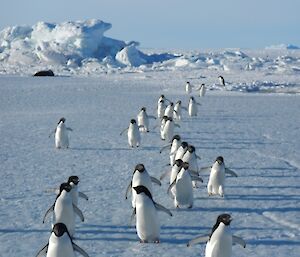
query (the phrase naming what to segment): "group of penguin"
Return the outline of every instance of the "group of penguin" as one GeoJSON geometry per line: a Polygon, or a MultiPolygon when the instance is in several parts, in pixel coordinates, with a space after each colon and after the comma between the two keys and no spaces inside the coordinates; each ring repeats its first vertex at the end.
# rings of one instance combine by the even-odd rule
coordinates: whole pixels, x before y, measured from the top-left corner
{"type": "MultiPolygon", "coordinates": [[[[146,133],[150,131],[150,119],[156,119],[160,120],[159,130],[161,139],[169,143],[160,149],[160,153],[169,148],[169,160],[170,170],[162,174],[159,180],[149,175],[143,164],[137,164],[134,169],[132,177],[126,191],[126,200],[130,191],[132,195],[131,205],[133,209],[131,220],[136,219],[136,231],[141,243],[160,243],[160,228],[157,211],[162,211],[173,217],[171,211],[153,200],[152,182],[161,185],[160,180],[169,175],[169,186],[167,192],[174,200],[174,207],[179,208],[193,208],[193,190],[198,187],[197,181],[203,182],[198,172],[208,170],[210,174],[207,186],[208,195],[219,195],[224,198],[225,173],[237,177],[236,173],[225,166],[223,156],[218,156],[212,166],[199,169],[197,162],[200,158],[197,154],[194,146],[181,139],[180,135],[174,133],[174,128],[179,126],[182,116],[182,109],[186,110],[190,117],[197,116],[199,103],[195,100],[195,96],[190,96],[187,109],[183,106],[180,100],[175,104],[161,94],[157,103],[157,117],[147,114],[146,107],[142,107],[136,119],[131,119],[128,127],[122,131],[120,135],[127,131],[128,143],[131,148],[139,147],[141,143],[141,133],[146,133]]],[[[35,257],[75,257],[75,251],[86,257],[87,253],[72,241],[75,231],[75,216],[78,215],[83,222],[84,216],[78,207],[78,197],[88,199],[86,195],[78,191],[79,178],[75,176],[70,176],[67,183],[62,183],[55,201],[44,216],[43,223],[49,214],[53,212],[53,222],[51,235],[48,242],[38,253],[35,257]]],[[[236,243],[245,247],[246,243],[242,238],[232,235],[230,225],[232,219],[229,214],[221,214],[217,218],[210,235],[200,236],[190,241],[187,246],[199,243],[206,243],[205,257],[230,257],[232,253],[232,244],[236,243]]],[[[66,118],[61,118],[53,132],[49,136],[54,135],[56,149],[69,148],[68,132],[73,130],[65,125],[66,118]]],[[[186,94],[191,95],[193,86],[190,82],[186,82],[185,88],[186,94]]],[[[207,91],[204,83],[199,88],[199,97],[203,97],[207,91]]],[[[220,85],[225,86],[224,78],[219,75],[220,85]]]]}
{"type": "Polygon", "coordinates": [[[75,231],[75,220],[77,215],[81,221],[84,221],[84,217],[82,211],[78,207],[78,198],[80,197],[88,200],[88,197],[83,193],[78,190],[79,179],[78,176],[70,176],[67,182],[61,184],[58,190],[54,189],[57,194],[56,198],[54,202],[51,206],[46,212],[43,219],[43,223],[45,223],[47,216],[53,213],[52,231],[48,243],[37,253],[36,257],[40,257],[44,256],[51,257],[73,257],[75,256],[74,252],[76,251],[85,257],[89,257],[89,255],[81,248],[73,242],[75,231]]]}
{"type": "MultiPolygon", "coordinates": [[[[160,237],[160,227],[157,214],[157,211],[162,211],[173,217],[172,212],[160,204],[154,201],[153,196],[152,182],[161,186],[160,180],[169,175],[169,186],[167,192],[174,200],[174,204],[175,208],[193,208],[193,190],[197,187],[197,181],[203,182],[202,178],[198,175],[200,171],[210,170],[210,174],[207,189],[208,195],[219,195],[224,198],[224,187],[226,173],[236,177],[238,175],[232,170],[226,167],[222,156],[217,157],[212,166],[199,169],[197,162],[200,158],[196,153],[195,147],[185,141],[182,141],[180,135],[174,133],[174,128],[179,126],[180,121],[182,117],[182,109],[185,109],[190,117],[197,116],[197,103],[194,97],[190,95],[188,106],[187,108],[183,107],[180,100],[175,104],[163,95],[158,98],[157,107],[157,117],[147,114],[146,107],[142,107],[136,119],[131,119],[129,126],[120,133],[121,136],[126,130],[130,148],[139,147],[141,143],[141,133],[150,132],[149,119],[156,119],[160,120],[159,130],[161,139],[170,142],[161,148],[160,153],[169,148],[169,159],[170,170],[162,174],[159,180],[149,175],[144,165],[140,163],[135,166],[132,177],[126,191],[126,200],[131,191],[132,197],[131,205],[133,209],[131,219],[136,218],[136,231],[141,243],[159,243],[160,237]]],[[[196,243],[206,243],[205,257],[230,257],[232,254],[232,244],[238,243],[244,247],[247,245],[243,239],[232,234],[230,230],[230,225],[232,218],[228,213],[219,215],[210,235],[204,236],[200,236],[190,241],[186,246],[190,246],[196,243]]],[[[186,94],[191,95],[193,87],[190,82],[186,82],[185,88],[186,94]]],[[[199,90],[199,97],[204,97],[206,90],[205,84],[203,84],[196,90],[199,90]]],[[[222,86],[225,86],[224,78],[220,75],[219,79],[222,86]]]]}

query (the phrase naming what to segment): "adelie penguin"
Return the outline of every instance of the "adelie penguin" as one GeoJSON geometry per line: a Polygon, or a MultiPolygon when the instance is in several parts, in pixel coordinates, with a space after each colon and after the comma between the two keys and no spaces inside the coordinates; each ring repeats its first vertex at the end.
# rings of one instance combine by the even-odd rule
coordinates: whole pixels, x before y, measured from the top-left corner
{"type": "MultiPolygon", "coordinates": [[[[183,162],[185,162],[189,163],[189,169],[198,174],[199,176],[199,170],[198,166],[197,159],[202,159],[196,154],[196,150],[194,146],[192,145],[188,145],[187,150],[183,156],[182,159],[183,162]]],[[[195,181],[193,181],[193,187],[197,187],[197,185],[195,181]]]]}
{"type": "Polygon", "coordinates": [[[69,142],[68,131],[73,131],[71,128],[67,127],[66,127],[65,123],[66,119],[64,117],[60,119],[55,130],[49,134],[49,139],[51,135],[54,134],[55,140],[55,146],[57,149],[64,148],[69,148],[69,142]]]}
{"type": "Polygon", "coordinates": [[[181,127],[177,124],[175,124],[172,118],[167,118],[167,121],[166,119],[165,124],[161,133],[161,138],[162,140],[166,140],[167,142],[171,142],[172,138],[173,140],[174,132],[174,128],[177,127],[181,127]]]}
{"type": "Polygon", "coordinates": [[[190,246],[199,243],[206,243],[205,257],[232,257],[232,244],[239,244],[245,248],[246,244],[244,240],[238,236],[232,235],[230,224],[232,220],[231,216],[228,213],[219,215],[210,235],[199,236],[189,242],[186,246],[190,246]]]}
{"type": "Polygon", "coordinates": [[[174,206],[177,208],[181,208],[187,206],[188,208],[192,208],[193,204],[193,188],[192,181],[199,181],[203,182],[203,181],[200,177],[199,178],[197,173],[192,172],[189,168],[189,164],[185,162],[183,162],[181,166],[181,168],[176,177],[169,187],[167,192],[168,194],[172,193],[172,197],[174,198],[174,206]],[[174,186],[176,190],[172,191],[172,189],[174,186]]]}
{"type": "Polygon", "coordinates": [[[142,126],[138,126],[136,121],[135,119],[131,119],[130,123],[128,128],[124,129],[120,134],[121,136],[126,130],[127,132],[129,146],[133,148],[135,147],[139,147],[141,142],[141,140],[140,129],[144,127],[142,126]]]}
{"type": "Polygon", "coordinates": [[[193,87],[188,80],[185,85],[185,90],[187,94],[191,94],[192,92],[192,87],[193,87]]]}
{"type": "Polygon", "coordinates": [[[204,97],[206,92],[206,87],[204,83],[202,83],[198,89],[199,93],[199,97],[204,97]]]}
{"type": "Polygon", "coordinates": [[[220,85],[221,85],[225,87],[225,82],[224,77],[220,75],[218,78],[219,79],[220,85]]]}
{"type": "Polygon", "coordinates": [[[152,194],[152,182],[157,184],[157,185],[161,186],[161,182],[157,179],[149,175],[143,164],[137,164],[133,172],[132,179],[130,183],[127,188],[125,197],[127,200],[130,190],[132,193],[132,207],[135,208],[136,204],[135,205],[136,199],[136,192],[133,188],[137,186],[142,185],[146,187],[152,194]]]}
{"type": "Polygon", "coordinates": [[[211,167],[209,167],[201,168],[200,171],[209,170],[210,170],[210,174],[209,179],[207,186],[207,190],[209,195],[219,195],[224,198],[225,176],[227,174],[229,174],[237,178],[237,174],[232,170],[225,167],[224,158],[221,156],[219,156],[211,167]]]}
{"type": "Polygon", "coordinates": [[[73,202],[71,190],[72,190],[72,186],[70,184],[66,183],[62,183],[60,186],[60,190],[53,205],[47,210],[45,214],[43,219],[43,223],[45,223],[45,221],[48,215],[53,212],[53,224],[59,223],[63,223],[66,225],[70,235],[73,237],[73,236],[75,232],[75,214],[76,214],[80,217],[81,221],[84,221],[84,217],[81,211],[73,202]]]}
{"type": "Polygon", "coordinates": [[[193,98],[195,97],[190,97],[188,107],[188,113],[190,117],[197,116],[198,111],[198,107],[197,106],[202,104],[198,103],[197,103],[195,99],[193,98]]]}
{"type": "Polygon", "coordinates": [[[44,257],[42,256],[51,257],[75,257],[75,252],[77,252],[81,254],[81,255],[85,257],[89,257],[89,256],[85,251],[72,241],[72,237],[71,237],[65,224],[63,223],[56,223],[53,227],[49,240],[49,242],[37,253],[36,257],[44,257]]]}
{"type": "Polygon", "coordinates": [[[71,191],[73,204],[76,204],[74,205],[78,206],[78,198],[80,197],[86,200],[88,200],[88,199],[87,195],[82,192],[78,191],[78,185],[80,181],[78,176],[73,176],[75,175],[68,177],[68,181],[67,183],[72,187],[71,191]]]}
{"type": "Polygon", "coordinates": [[[171,212],[163,206],[157,203],[153,200],[152,195],[148,189],[144,186],[138,186],[133,188],[136,192],[136,206],[133,212],[136,216],[136,226],[137,234],[139,238],[141,243],[160,243],[160,226],[158,217],[157,210],[163,211],[169,215],[172,216],[171,212]]]}
{"type": "Polygon", "coordinates": [[[140,111],[137,116],[138,126],[140,127],[140,131],[143,132],[149,132],[149,119],[155,119],[157,118],[152,115],[148,115],[146,111],[146,107],[142,107],[140,111]]]}
{"type": "Polygon", "coordinates": [[[170,164],[172,167],[175,161],[175,156],[177,151],[181,144],[181,137],[178,135],[174,135],[172,139],[172,142],[168,144],[163,146],[160,150],[160,153],[165,150],[169,148],[170,148],[170,154],[169,152],[170,158],[170,164]]]}

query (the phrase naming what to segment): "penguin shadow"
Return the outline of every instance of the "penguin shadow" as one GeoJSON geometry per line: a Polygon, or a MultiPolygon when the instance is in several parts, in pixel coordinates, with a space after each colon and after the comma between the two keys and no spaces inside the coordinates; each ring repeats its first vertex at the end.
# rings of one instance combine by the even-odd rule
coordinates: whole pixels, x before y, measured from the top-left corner
{"type": "Polygon", "coordinates": [[[72,151],[130,151],[133,149],[129,148],[116,147],[108,148],[92,147],[71,147],[73,148],[68,148],[72,151]]]}
{"type": "Polygon", "coordinates": [[[23,233],[25,234],[30,233],[49,233],[49,229],[33,229],[17,228],[1,228],[0,231],[0,233],[6,234],[23,233]]]}
{"type": "Polygon", "coordinates": [[[274,246],[282,245],[293,246],[298,246],[299,248],[300,242],[299,240],[294,241],[292,240],[285,240],[267,239],[250,240],[252,239],[248,240],[245,241],[247,241],[247,245],[253,245],[257,246],[257,245],[274,246]]]}
{"type": "Polygon", "coordinates": [[[135,242],[137,241],[137,237],[135,227],[131,226],[106,225],[86,224],[84,224],[81,229],[78,230],[78,235],[75,236],[75,239],[81,241],[116,241],[135,242]],[[85,235],[82,237],[79,235],[85,235]],[[87,236],[86,238],[85,236],[86,234],[87,236]]]}

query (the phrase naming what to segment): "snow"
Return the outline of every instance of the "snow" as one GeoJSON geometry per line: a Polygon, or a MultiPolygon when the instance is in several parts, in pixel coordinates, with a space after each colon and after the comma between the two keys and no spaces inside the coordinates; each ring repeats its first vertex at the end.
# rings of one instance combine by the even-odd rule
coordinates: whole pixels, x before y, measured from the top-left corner
{"type": "MultiPolygon", "coordinates": [[[[54,203],[55,195],[52,191],[71,175],[78,175],[80,179],[79,190],[89,195],[89,201],[79,200],[79,206],[85,217],[85,222],[77,221],[74,241],[91,256],[204,256],[205,243],[186,248],[186,243],[198,235],[209,233],[218,215],[225,212],[233,215],[232,228],[234,234],[244,238],[248,247],[233,246],[233,257],[298,256],[300,251],[300,157],[299,125],[300,115],[300,86],[299,82],[300,54],[299,50],[283,49],[222,49],[189,51],[141,49],[137,42],[127,42],[103,36],[112,25],[99,20],[89,20],[57,24],[40,22],[33,26],[17,26],[4,29],[0,34],[0,126],[2,138],[0,149],[1,170],[2,174],[0,224],[0,256],[34,256],[48,241],[51,229],[51,221],[41,224],[45,211],[54,203]],[[183,111],[180,127],[175,130],[183,139],[196,147],[197,154],[203,158],[197,163],[201,167],[210,166],[218,155],[223,155],[226,165],[238,174],[238,178],[226,177],[225,198],[209,197],[206,189],[209,173],[201,173],[204,183],[194,191],[195,201],[192,209],[175,209],[171,198],[167,195],[168,179],[164,179],[162,187],[153,184],[154,200],[173,211],[173,218],[160,211],[161,235],[161,244],[139,244],[134,224],[130,224],[131,200],[125,200],[125,192],[136,164],[143,163],[150,175],[158,178],[165,170],[169,157],[166,151],[159,155],[159,150],[166,143],[161,140],[157,129],[142,134],[141,148],[130,149],[125,135],[119,135],[144,105],[149,115],[155,115],[158,97],[162,94],[174,102],[181,100],[183,106],[187,106],[189,98],[185,91],[186,80],[194,87],[192,93],[201,104],[198,109],[198,116],[191,118],[183,111]],[[54,148],[54,138],[47,138],[61,117],[65,117],[67,126],[74,130],[70,134],[70,149],[58,150],[54,148]],[[36,71],[52,69],[57,77],[31,77],[36,71]],[[204,82],[208,90],[204,97],[199,98],[196,90],[204,82]],[[226,87],[219,85],[218,75],[225,77],[226,87]]],[[[156,121],[150,120],[150,129],[156,125],[156,121]]]]}
{"type": "MultiPolygon", "coordinates": [[[[186,243],[197,235],[209,233],[218,215],[227,211],[233,218],[232,227],[233,233],[246,239],[247,247],[233,246],[233,256],[284,256],[297,257],[300,250],[300,202],[299,115],[300,101],[298,94],[241,93],[224,90],[209,90],[205,97],[201,98],[198,117],[191,118],[185,113],[177,131],[185,140],[194,145],[202,159],[198,163],[200,167],[211,165],[217,156],[223,155],[226,166],[236,171],[239,177],[227,177],[224,199],[216,196],[208,197],[205,185],[208,180],[208,173],[203,173],[204,184],[194,191],[195,200],[193,209],[174,209],[173,201],[166,193],[168,186],[166,178],[161,187],[154,185],[154,199],[172,210],[174,217],[159,212],[161,227],[161,244],[140,244],[134,226],[130,224],[131,202],[125,199],[125,192],[136,163],[143,163],[152,176],[159,177],[164,170],[169,158],[166,152],[159,154],[159,149],[166,143],[161,141],[157,129],[143,135],[140,149],[129,149],[126,136],[118,135],[137,114],[141,107],[145,106],[149,115],[154,114],[158,97],[162,93],[175,102],[180,99],[186,107],[189,98],[183,90],[187,79],[196,84],[216,77],[213,71],[207,71],[206,78],[196,78],[193,72],[178,71],[138,73],[134,72],[103,74],[98,77],[56,77],[52,78],[9,76],[0,76],[0,122],[2,137],[0,154],[2,175],[0,223],[0,249],[1,255],[13,257],[34,256],[47,242],[51,228],[50,221],[42,225],[42,219],[45,212],[55,200],[55,194],[49,190],[58,186],[71,175],[78,175],[80,179],[79,189],[89,196],[89,201],[81,200],[78,205],[85,215],[85,222],[76,222],[75,242],[91,256],[204,256],[204,243],[187,248],[186,243]],[[74,129],[70,134],[70,150],[55,150],[53,138],[47,138],[60,117],[66,117],[66,125],[74,129]]],[[[239,73],[229,76],[230,80],[246,80],[250,79],[239,73]]],[[[253,73],[255,81],[260,79],[260,73],[253,73]]]]}

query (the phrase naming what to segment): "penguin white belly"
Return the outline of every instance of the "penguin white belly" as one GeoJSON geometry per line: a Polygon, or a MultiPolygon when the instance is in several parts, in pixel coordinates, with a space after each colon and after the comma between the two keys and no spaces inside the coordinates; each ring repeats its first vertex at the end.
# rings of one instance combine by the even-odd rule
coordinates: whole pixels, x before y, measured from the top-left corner
{"type": "Polygon", "coordinates": [[[136,198],[137,194],[133,187],[141,186],[141,185],[146,187],[152,195],[152,183],[149,175],[145,173],[138,173],[136,174],[135,174],[132,180],[132,207],[135,208],[136,206],[136,198]]]}
{"type": "Polygon", "coordinates": [[[180,206],[186,206],[184,205],[192,206],[193,204],[193,194],[192,181],[189,174],[185,171],[183,175],[179,178],[178,177],[176,183],[175,187],[176,189],[175,198],[175,207],[180,206]]]}
{"type": "Polygon", "coordinates": [[[171,141],[174,135],[174,127],[172,123],[171,125],[168,121],[164,127],[163,132],[163,138],[169,142],[170,141],[171,141]]]}
{"type": "Polygon", "coordinates": [[[188,108],[188,110],[189,116],[197,116],[197,108],[196,104],[190,104],[188,108]]]}
{"type": "Polygon", "coordinates": [[[60,237],[57,237],[53,234],[50,236],[48,249],[46,257],[75,257],[75,256],[72,243],[68,235],[66,234],[60,237]]]}
{"type": "Polygon", "coordinates": [[[205,95],[206,91],[205,87],[203,87],[205,86],[201,87],[199,94],[200,97],[203,97],[205,95]]]}
{"type": "Polygon", "coordinates": [[[157,111],[157,115],[160,120],[164,115],[165,109],[166,108],[162,105],[158,105],[157,111]]]}
{"type": "Polygon", "coordinates": [[[136,127],[131,127],[131,124],[128,130],[128,142],[131,147],[135,147],[140,145],[141,137],[140,138],[140,133],[137,127],[135,128],[136,127]]]}
{"type": "Polygon", "coordinates": [[[142,241],[153,242],[159,241],[160,229],[157,213],[156,209],[151,199],[143,195],[139,195],[137,196],[136,207],[136,227],[138,236],[142,241]]]}
{"type": "Polygon", "coordinates": [[[231,257],[232,255],[232,236],[230,231],[226,231],[229,229],[225,228],[224,230],[223,225],[220,226],[222,226],[221,230],[219,227],[216,231],[215,230],[211,238],[207,243],[205,253],[205,257],[231,257]]]}
{"type": "Polygon", "coordinates": [[[225,174],[223,170],[217,169],[212,168],[209,179],[207,187],[208,191],[208,194],[218,194],[222,196],[224,195],[224,190],[225,174]]]}
{"type": "Polygon", "coordinates": [[[65,127],[58,127],[55,134],[55,144],[56,148],[68,148],[69,146],[69,141],[67,132],[65,127]]]}
{"type": "Polygon", "coordinates": [[[66,226],[68,230],[70,235],[73,236],[75,232],[75,217],[72,200],[70,197],[70,199],[62,198],[59,197],[56,202],[55,204],[54,211],[54,223],[52,224],[60,223],[64,223],[66,226]]]}
{"type": "Polygon", "coordinates": [[[140,114],[139,114],[137,118],[138,120],[138,125],[140,126],[144,126],[138,129],[141,130],[139,131],[145,132],[149,130],[149,120],[144,113],[140,114]]]}

